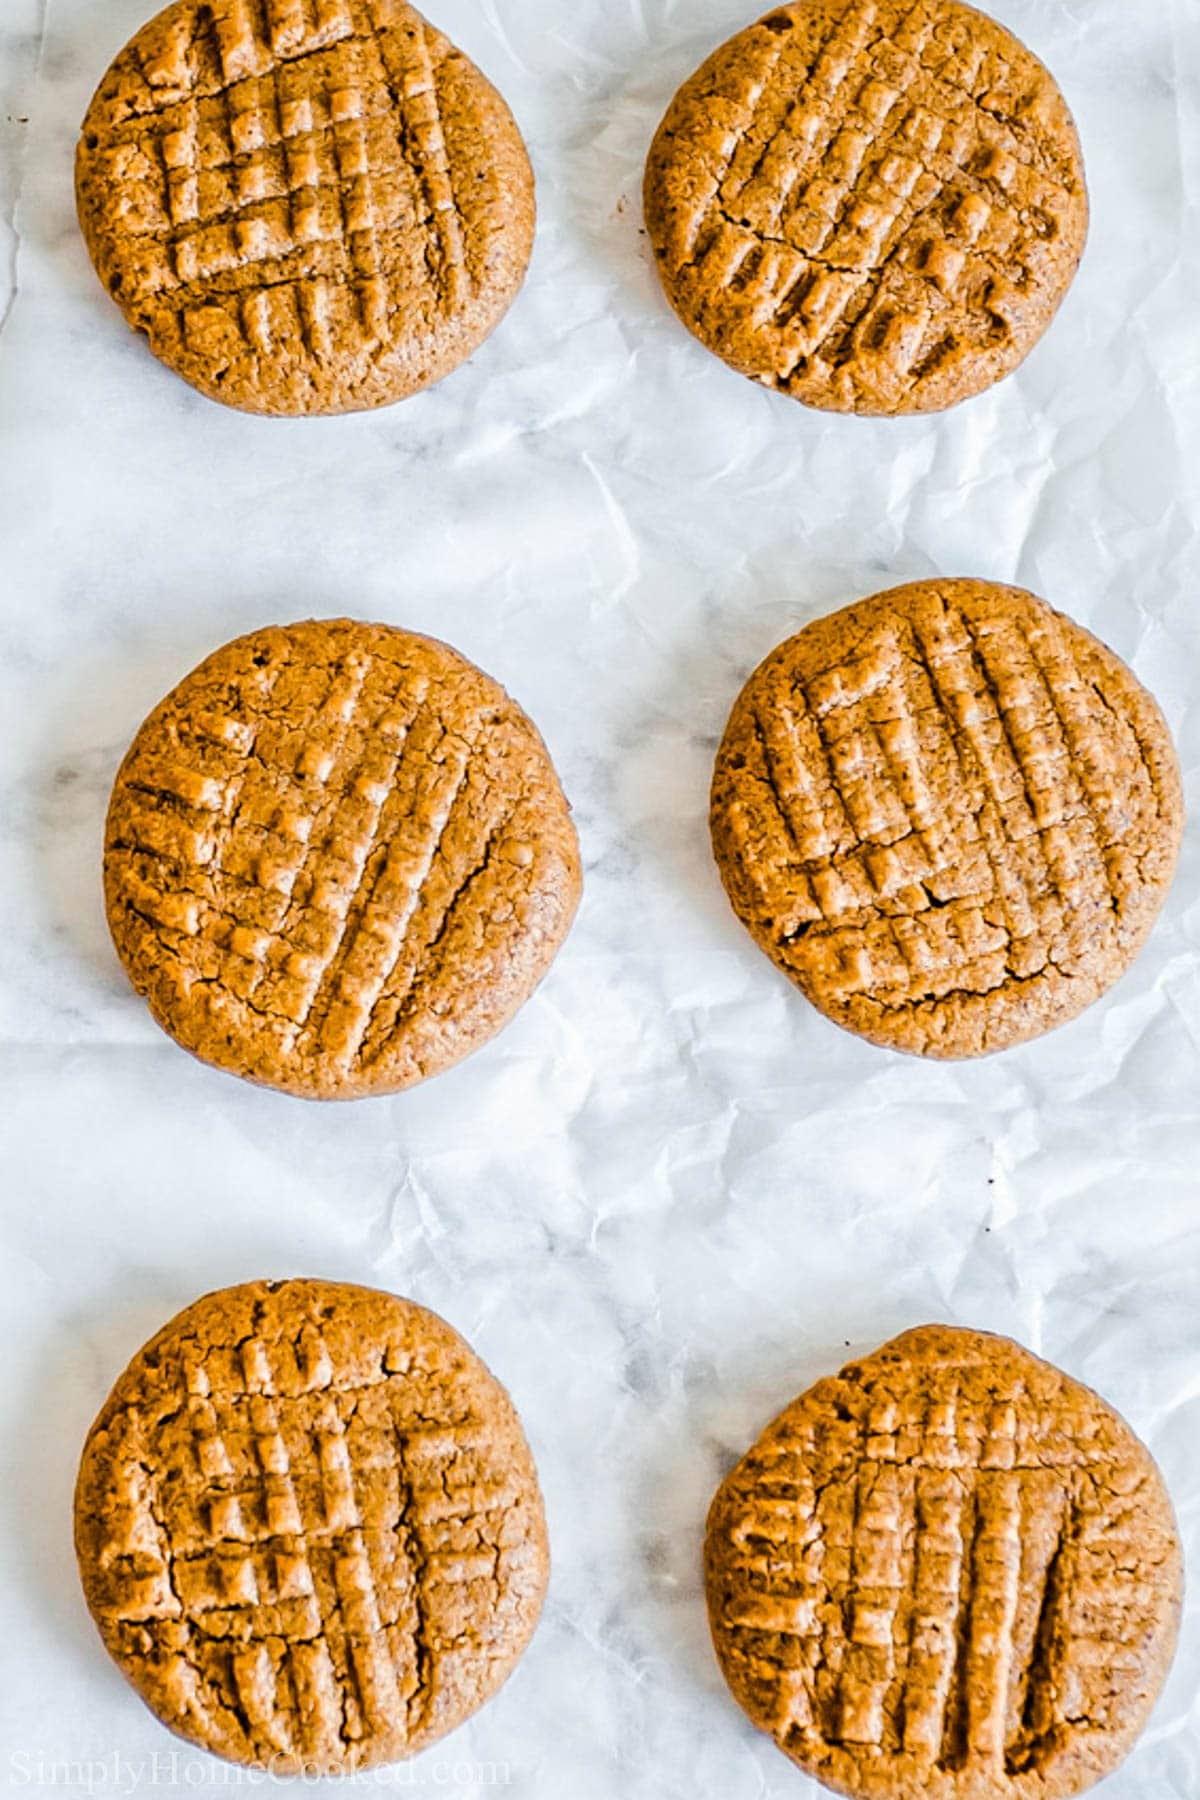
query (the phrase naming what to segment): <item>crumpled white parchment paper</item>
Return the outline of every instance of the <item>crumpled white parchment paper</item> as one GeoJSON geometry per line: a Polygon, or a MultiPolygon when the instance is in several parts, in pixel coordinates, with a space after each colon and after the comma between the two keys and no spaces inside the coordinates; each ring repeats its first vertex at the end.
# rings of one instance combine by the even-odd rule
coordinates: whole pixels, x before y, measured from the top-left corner
{"type": "MultiPolygon", "coordinates": [[[[1163,701],[1191,780],[1200,754],[1200,254],[1200,12],[1192,0],[994,0],[994,10],[1049,61],[1078,114],[1093,192],[1093,235],[1081,274],[1052,332],[1017,377],[942,419],[875,423],[823,417],[754,388],[700,350],[662,301],[640,228],[640,164],[677,82],[755,10],[737,0],[430,0],[431,14],[501,85],[528,136],[539,176],[540,232],[528,287],[493,342],[436,390],[388,412],[331,422],[258,422],[208,404],[155,364],[98,287],[74,223],[70,166],[79,118],[110,57],[143,21],[151,0],[5,0],[0,13],[0,1071],[1,1410],[0,1782],[66,1793],[227,1792],[248,1778],[174,1744],[109,1667],[81,1604],[70,1553],[70,1492],[82,1434],[127,1355],[172,1312],[204,1289],[253,1275],[309,1272],[385,1284],[443,1310],[513,1389],[544,1474],[556,1569],[542,1630],[504,1694],[443,1749],[363,1786],[507,1790],[529,1800],[750,1800],[817,1793],[728,1701],[708,1646],[698,1568],[703,1512],[720,1473],[785,1401],[844,1357],[928,1317],[1009,1331],[1111,1396],[1161,1458],[1200,1572],[1200,981],[1200,857],[1191,834],[1173,897],[1145,955],[1112,997],[1056,1036],[977,1066],[921,1066],[841,1036],[789,989],[731,917],[710,861],[704,815],[712,750],[740,681],[764,652],[814,614],[905,578],[968,572],[1028,584],[1112,642],[1163,701]],[[322,1110],[255,1090],[194,1064],[162,1037],[123,980],[105,936],[98,877],[102,813],[119,754],[150,705],[210,648],[257,623],[345,611],[441,634],[503,680],[544,729],[578,813],[588,886],[577,928],[546,985],[502,1039],[454,1073],[397,1099],[322,1110]]],[[[1138,1753],[1103,1791],[1114,1800],[1198,1800],[1200,1785],[1200,1621],[1192,1608],[1170,1688],[1138,1753]]]]}

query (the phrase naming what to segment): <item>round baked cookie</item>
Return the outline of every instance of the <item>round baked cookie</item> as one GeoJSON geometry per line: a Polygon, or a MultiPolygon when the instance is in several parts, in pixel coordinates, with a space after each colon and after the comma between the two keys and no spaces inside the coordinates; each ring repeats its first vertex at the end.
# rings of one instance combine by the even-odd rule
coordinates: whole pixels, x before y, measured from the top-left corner
{"type": "Polygon", "coordinates": [[[774,1421],[721,1485],[710,1509],[704,1550],[708,1609],[716,1654],[731,1691],[752,1721],[804,1770],[837,1793],[872,1800],[1060,1800],[1086,1790],[1124,1759],[1146,1722],[1174,1654],[1182,1590],[1181,1554],[1170,1500],[1148,1451],[1103,1399],[1015,1344],[981,1332],[931,1325],[908,1332],[803,1394],[774,1421]]]}
{"type": "Polygon", "coordinates": [[[336,413],[390,404],[436,381],[464,361],[499,322],[522,284],[531,251],[534,223],[533,179],[523,141],[503,99],[470,61],[403,0],[176,0],[139,32],[106,73],[84,120],[76,165],[79,222],[101,281],[158,358],[209,397],[249,412],[277,415],[336,413]]]}
{"type": "Polygon", "coordinates": [[[710,824],[716,859],[733,908],[761,947],[827,1017],[878,1045],[918,1054],[957,1059],[1007,1048],[1075,1017],[1115,982],[1136,957],[1169,890],[1182,832],[1183,804],[1177,761],[1161,711],[1124,664],[1086,631],[1027,592],[977,580],[944,580],[901,586],[819,619],[777,648],[751,676],[734,707],[716,758],[710,824]]]}
{"type": "Polygon", "coordinates": [[[108,920],[117,952],[160,1025],[184,1047],[222,1069],[300,1096],[331,1100],[392,1092],[439,1073],[495,1034],[532,993],[568,932],[580,891],[578,846],[567,803],[537,729],[498,684],[441,642],[389,627],[339,620],[261,629],[212,654],[156,707],[137,734],[116,778],[107,821],[104,867],[108,920]]]}
{"type": "Polygon", "coordinates": [[[980,392],[1017,367],[1045,331],[1071,282],[1086,240],[1088,206],[1080,147],[1068,108],[1046,68],[1002,26],[959,0],[800,0],[773,11],[715,51],[673,99],[650,150],[645,179],[646,221],[667,297],[690,331],[739,372],[817,408],[872,416],[937,411],[980,392]]]}
{"type": "Polygon", "coordinates": [[[493,1695],[515,1667],[536,1626],[547,1581],[549,1549],[534,1462],[508,1394],[450,1325],[411,1301],[349,1284],[299,1280],[249,1283],[205,1296],[174,1318],[133,1359],[114,1387],[85,1443],[75,1496],[75,1542],[86,1601],[110,1654],[162,1723],[203,1749],[275,1773],[344,1773],[415,1754],[461,1723],[493,1695]]]}

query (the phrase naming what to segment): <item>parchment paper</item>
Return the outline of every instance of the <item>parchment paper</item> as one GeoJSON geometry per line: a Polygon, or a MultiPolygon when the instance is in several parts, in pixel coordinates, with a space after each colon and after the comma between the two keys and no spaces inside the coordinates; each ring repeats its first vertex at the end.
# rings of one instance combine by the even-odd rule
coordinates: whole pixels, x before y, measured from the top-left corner
{"type": "MultiPolygon", "coordinates": [[[[70,165],[79,118],[110,57],[143,21],[151,0],[3,0],[0,16],[0,557],[0,1240],[3,1244],[0,1781],[68,1793],[240,1790],[247,1778],[174,1745],[108,1665],[82,1606],[70,1553],[70,1493],[82,1434],[128,1354],[175,1309],[210,1287],[259,1274],[315,1273],[384,1284],[441,1310],[471,1339],[517,1398],[543,1473],[556,1566],[543,1627],[501,1698],[438,1752],[366,1784],[559,1800],[753,1800],[816,1794],[728,1700],[708,1647],[698,1567],[703,1514],[716,1480],[774,1412],[812,1379],[909,1324],[936,1317],[1009,1331],[1109,1395],[1162,1459],[1200,1582],[1199,856],[1191,834],[1173,897],[1145,955],[1112,997],[1054,1037],[979,1065],[928,1066],[871,1049],[823,1022],[757,952],[729,912],[710,861],[704,815],[711,753],[741,679],[775,642],[817,613],[909,577],[970,573],[1028,584],[1110,641],[1163,701],[1191,781],[1200,751],[1200,256],[1200,7],[1182,0],[992,0],[1059,75],[1080,121],[1093,195],[1093,234],[1082,272],[1052,332],[1018,376],[942,419],[872,423],[822,417],[743,382],[691,341],[662,301],[640,228],[640,164],[666,100],[709,48],[754,15],[752,0],[430,0],[430,11],[504,90],[530,140],[542,215],[531,280],[504,327],[470,364],[425,396],[371,416],[319,422],[258,422],[208,404],[155,364],[95,282],[74,223],[70,165]],[[543,728],[577,809],[588,874],[579,924],[548,981],[501,1041],[408,1097],[321,1109],[258,1091],[196,1065],[159,1034],[116,966],[103,923],[98,858],[106,794],[122,749],[149,707],[208,650],[258,623],[346,612],[442,634],[504,681],[543,728]]],[[[1193,1608],[1169,1690],[1137,1755],[1103,1790],[1109,1800],[1198,1800],[1200,1636],[1193,1608]]]]}

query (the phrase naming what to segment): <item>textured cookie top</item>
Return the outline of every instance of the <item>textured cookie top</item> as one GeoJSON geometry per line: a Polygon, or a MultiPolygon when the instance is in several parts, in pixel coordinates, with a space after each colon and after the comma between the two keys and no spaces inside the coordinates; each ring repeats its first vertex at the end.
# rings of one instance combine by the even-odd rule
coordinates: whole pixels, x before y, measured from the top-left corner
{"type": "Polygon", "coordinates": [[[751,1719],[802,1767],[840,1793],[876,1800],[1056,1800],[1083,1791],[1123,1758],[1145,1721],[1173,1655],[1183,1577],[1171,1506],[1149,1453],[1099,1397],[1005,1339],[943,1326],[907,1333],[796,1400],[767,1430],[718,1490],[709,1516],[705,1575],[715,1649],[732,1691],[751,1719]]]}
{"type": "Polygon", "coordinates": [[[868,415],[940,410],[987,387],[1017,366],[1047,327],[1074,274],[1087,232],[1087,198],[1079,145],[1069,112],[1047,69],[1004,28],[959,0],[803,0],[773,12],[717,50],[676,95],[653,141],[646,172],[646,218],[668,299],[699,339],[741,372],[816,407],[868,415]]]}
{"type": "Polygon", "coordinates": [[[567,932],[579,895],[578,847],[565,799],[538,731],[496,683],[442,643],[402,631],[343,620],[263,629],[218,650],[179,684],[143,724],[117,776],[108,817],[104,871],[109,922],[118,954],[161,1025],[189,1050],[224,1069],[309,1098],[337,1098],[396,1091],[445,1068],[498,1030],[534,988],[567,932]]]}
{"type": "Polygon", "coordinates": [[[403,0],[177,0],[137,35],[108,71],[85,118],[76,162],[80,222],[100,279],[158,356],[203,392],[235,407],[268,414],[313,414],[359,409],[399,400],[461,363],[499,321],[521,284],[531,250],[534,212],[532,178],[524,146],[506,105],[476,68],[403,0]]]}
{"type": "Polygon", "coordinates": [[[1117,979],[1139,950],[1170,886],[1183,824],[1179,770],[1162,715],[1123,663],[1092,636],[1027,592],[959,579],[902,586],[820,619],[780,646],[751,677],[736,703],[718,753],[712,793],[713,846],[732,905],[762,947],[828,1017],[883,1046],[936,1056],[963,1057],[1004,1048],[1074,1017],[1117,979]]]}
{"type": "Polygon", "coordinates": [[[176,1317],[136,1356],[116,1384],[86,1441],[76,1491],[76,1547],[87,1602],[108,1649],[151,1708],[179,1734],[233,1761],[292,1771],[340,1772],[413,1754],[462,1721],[502,1685],[532,1633],[542,1604],[548,1563],[542,1502],[530,1453],[508,1396],[460,1337],[437,1316],[388,1294],[319,1281],[249,1284],[209,1295],[176,1317]]]}

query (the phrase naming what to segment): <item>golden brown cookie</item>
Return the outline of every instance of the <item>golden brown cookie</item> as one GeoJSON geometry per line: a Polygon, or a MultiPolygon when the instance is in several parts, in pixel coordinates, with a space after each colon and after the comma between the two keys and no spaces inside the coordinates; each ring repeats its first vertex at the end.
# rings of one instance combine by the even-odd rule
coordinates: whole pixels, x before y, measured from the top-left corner
{"type": "Polygon", "coordinates": [[[870,1800],[1061,1800],[1091,1787],[1127,1755],[1146,1721],[1174,1654],[1182,1587],[1181,1554],[1169,1498],[1148,1451],[1101,1398],[1011,1342],[979,1332],[931,1325],[909,1332],[803,1394],[775,1420],[722,1484],[710,1508],[705,1551],[709,1616],[717,1657],[736,1700],[789,1757],[835,1792],[870,1800]]]}
{"type": "Polygon", "coordinates": [[[1018,366],[1044,332],[1071,282],[1087,237],[1087,197],[1079,144],[1069,111],[1050,73],[1005,28],[960,0],[801,0],[778,8],[715,51],[674,97],[650,150],[645,183],[646,220],[667,297],[691,332],[737,370],[814,407],[882,416],[941,410],[988,387],[1018,366]]]}
{"type": "Polygon", "coordinates": [[[494,1695],[516,1665],[536,1626],[547,1581],[548,1555],[543,1507],[532,1457],[509,1397],[465,1342],[442,1319],[405,1299],[346,1284],[304,1280],[250,1283],[208,1295],[177,1316],[137,1354],[118,1381],[86,1440],[75,1495],[76,1548],[86,1600],[110,1654],[151,1709],[177,1734],[234,1762],[289,1772],[343,1773],[415,1754],[458,1725],[494,1695]]]}
{"type": "Polygon", "coordinates": [[[1168,892],[1182,833],[1183,803],[1177,761],[1161,711],[1124,664],[1089,633],[1027,592],[986,582],[948,579],[899,587],[819,619],[777,648],[750,677],[733,710],[717,755],[710,808],[714,851],[732,906],[761,947],[827,1017],[879,1045],[951,1059],[1004,1049],[1071,1019],[1111,986],[1136,957],[1168,892]]]}
{"type": "Polygon", "coordinates": [[[540,735],[500,686],[443,643],[393,628],[343,620],[264,628],[213,653],[154,710],[138,733],[117,775],[106,826],[105,881],[108,918],[117,952],[158,1022],[185,1048],[222,1069],[307,1098],[349,1098],[396,1091],[442,1071],[497,1032],[534,990],[567,933],[581,888],[577,842],[565,799],[540,735]]]}
{"type": "Polygon", "coordinates": [[[135,36],[106,74],[85,118],[76,160],[80,223],[99,276],[133,328],[145,332],[154,354],[206,395],[250,412],[280,415],[336,413],[390,404],[439,379],[465,360],[499,322],[522,285],[534,227],[533,179],[523,142],[506,104],[474,65],[403,0],[176,0],[135,36]]]}

